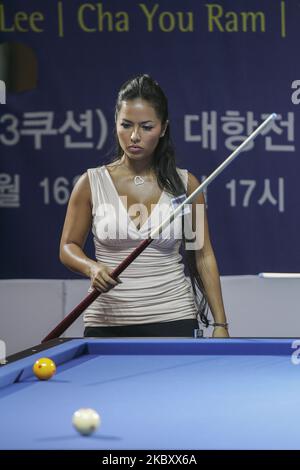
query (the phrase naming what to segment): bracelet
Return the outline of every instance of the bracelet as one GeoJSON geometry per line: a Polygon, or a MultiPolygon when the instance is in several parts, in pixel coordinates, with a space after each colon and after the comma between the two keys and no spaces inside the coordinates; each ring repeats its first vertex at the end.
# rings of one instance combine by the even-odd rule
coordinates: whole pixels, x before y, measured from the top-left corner
{"type": "Polygon", "coordinates": [[[227,329],[229,324],[227,322],[225,323],[214,322],[213,324],[212,322],[212,326],[215,327],[222,327],[226,329],[227,329]]]}

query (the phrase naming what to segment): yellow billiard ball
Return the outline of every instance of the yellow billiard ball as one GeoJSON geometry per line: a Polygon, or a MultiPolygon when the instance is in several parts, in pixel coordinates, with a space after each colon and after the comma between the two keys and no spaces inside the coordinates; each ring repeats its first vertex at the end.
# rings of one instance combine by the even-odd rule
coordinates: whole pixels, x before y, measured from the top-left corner
{"type": "Polygon", "coordinates": [[[48,358],[39,358],[35,363],[33,367],[33,371],[36,377],[41,380],[47,380],[49,379],[55,374],[56,370],[56,366],[53,360],[52,360],[48,358]]]}

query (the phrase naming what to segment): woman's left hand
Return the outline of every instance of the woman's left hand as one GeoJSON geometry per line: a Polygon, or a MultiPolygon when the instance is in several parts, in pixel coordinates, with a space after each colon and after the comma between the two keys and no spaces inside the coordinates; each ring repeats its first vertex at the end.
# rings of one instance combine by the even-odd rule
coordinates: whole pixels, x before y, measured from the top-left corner
{"type": "Polygon", "coordinates": [[[229,334],[227,328],[220,326],[216,326],[213,331],[212,337],[215,338],[229,338],[229,334]]]}

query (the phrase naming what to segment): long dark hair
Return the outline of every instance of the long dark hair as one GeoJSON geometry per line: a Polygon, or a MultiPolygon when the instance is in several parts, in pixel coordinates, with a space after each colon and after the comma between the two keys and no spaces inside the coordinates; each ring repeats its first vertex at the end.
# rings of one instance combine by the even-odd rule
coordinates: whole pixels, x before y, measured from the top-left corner
{"type": "MultiPolygon", "coordinates": [[[[122,86],[118,94],[115,109],[115,122],[122,105],[122,101],[135,100],[133,99],[140,98],[151,103],[161,121],[163,127],[166,123],[168,119],[168,102],[166,97],[159,84],[148,75],[144,74],[136,77],[125,82],[122,86]]],[[[164,136],[160,138],[152,160],[153,169],[156,175],[159,187],[164,190],[175,196],[182,195],[186,191],[183,183],[176,169],[176,165],[175,152],[170,133],[170,125],[168,125],[166,130],[164,136]]],[[[208,306],[205,290],[197,269],[196,263],[195,252],[186,248],[187,242],[185,238],[183,228],[183,244],[185,253],[186,263],[189,273],[196,303],[198,310],[198,318],[206,327],[209,324],[207,316],[208,306]]],[[[120,144],[116,133],[116,156],[112,161],[120,160],[124,153],[120,144]]],[[[184,217],[182,217],[183,222],[184,224],[184,217]]]]}

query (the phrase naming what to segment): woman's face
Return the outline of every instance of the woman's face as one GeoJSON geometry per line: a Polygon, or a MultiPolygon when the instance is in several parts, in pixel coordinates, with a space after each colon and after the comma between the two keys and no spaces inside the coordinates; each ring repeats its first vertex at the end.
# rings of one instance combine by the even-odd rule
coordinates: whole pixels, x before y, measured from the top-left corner
{"type": "Polygon", "coordinates": [[[154,108],[149,102],[139,98],[133,100],[123,101],[117,117],[116,128],[120,145],[124,152],[130,159],[135,160],[147,159],[151,158],[158,144],[160,137],[164,135],[165,130],[162,126],[161,120],[158,117],[154,108]]]}

